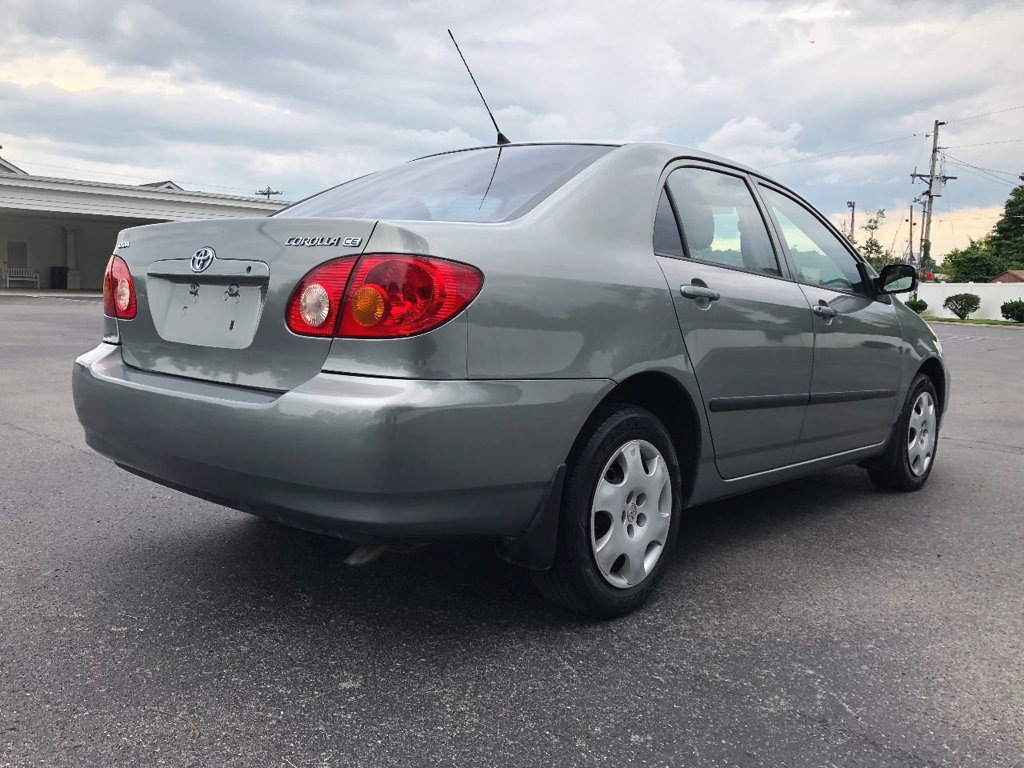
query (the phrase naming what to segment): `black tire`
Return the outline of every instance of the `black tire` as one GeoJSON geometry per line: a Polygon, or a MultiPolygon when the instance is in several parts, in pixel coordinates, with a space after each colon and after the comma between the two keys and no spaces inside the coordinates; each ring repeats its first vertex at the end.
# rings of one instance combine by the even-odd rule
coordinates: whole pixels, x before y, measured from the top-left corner
{"type": "Polygon", "coordinates": [[[894,447],[895,461],[890,469],[869,468],[868,473],[872,482],[880,488],[905,492],[916,491],[923,487],[931,473],[938,444],[940,417],[940,405],[934,384],[926,374],[918,374],[912,384],[899,419],[895,425],[890,439],[894,447]],[[931,410],[930,418],[923,412],[930,406],[931,410]],[[921,430],[922,416],[925,428],[921,430]]]}
{"type": "Polygon", "coordinates": [[[681,478],[677,455],[669,432],[653,414],[634,405],[610,404],[598,410],[583,429],[570,454],[564,488],[554,564],[549,571],[531,571],[534,583],[544,596],[566,609],[595,618],[612,618],[636,610],[651,597],[672,554],[679,527],[681,496],[681,478]],[[592,510],[597,489],[621,488],[626,503],[619,517],[613,544],[611,526],[617,524],[609,512],[592,510]],[[645,546],[643,558],[620,554],[604,574],[595,554],[596,540],[603,535],[609,548],[627,547],[635,553],[645,546]],[[633,466],[633,474],[642,485],[641,490],[630,489],[631,482],[625,472],[619,486],[608,481],[628,463],[627,454],[641,463],[633,466]],[[666,486],[653,451],[663,457],[671,498],[663,497],[666,486]],[[649,499],[643,489],[661,488],[659,499],[649,499]],[[647,559],[656,558],[648,571],[647,559]],[[636,472],[639,465],[646,474],[641,476],[636,472]],[[604,534],[596,535],[606,522],[604,534]],[[616,587],[610,580],[622,581],[616,587]]]}

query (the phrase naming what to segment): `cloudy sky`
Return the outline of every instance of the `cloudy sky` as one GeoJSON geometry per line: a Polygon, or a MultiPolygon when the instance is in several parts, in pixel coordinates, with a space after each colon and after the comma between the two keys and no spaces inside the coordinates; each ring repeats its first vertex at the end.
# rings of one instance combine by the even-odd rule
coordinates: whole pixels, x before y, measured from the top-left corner
{"type": "Polygon", "coordinates": [[[847,200],[855,200],[859,225],[868,211],[884,207],[890,213],[882,244],[905,248],[907,206],[922,187],[910,184],[912,170],[927,171],[933,120],[944,120],[940,140],[951,181],[937,203],[933,239],[938,254],[989,230],[1024,165],[1024,2],[978,0],[874,0],[803,2],[784,0],[688,0],[637,2],[553,0],[419,2],[326,0],[0,0],[0,155],[33,174],[133,183],[172,179],[186,188],[245,195],[269,184],[293,201],[350,177],[435,151],[494,142],[493,129],[447,35],[453,29],[505,133],[514,140],[579,139],[663,140],[698,147],[754,165],[797,189],[839,223],[848,215],[847,200]]]}

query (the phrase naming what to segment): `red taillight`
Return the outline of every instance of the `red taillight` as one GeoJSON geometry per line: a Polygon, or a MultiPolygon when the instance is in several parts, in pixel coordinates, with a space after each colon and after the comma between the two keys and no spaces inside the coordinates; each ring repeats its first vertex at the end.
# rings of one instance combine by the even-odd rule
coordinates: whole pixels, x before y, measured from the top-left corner
{"type": "Polygon", "coordinates": [[[297,334],[319,336],[333,336],[336,332],[338,312],[343,300],[345,288],[356,261],[356,257],[345,257],[321,265],[305,276],[293,293],[286,310],[286,322],[289,329],[297,334]]]}
{"type": "Polygon", "coordinates": [[[104,274],[103,287],[104,312],[107,316],[119,319],[128,320],[135,318],[137,313],[137,304],[134,286],[131,275],[125,262],[119,256],[113,255],[109,260],[104,274]]]}
{"type": "Polygon", "coordinates": [[[364,338],[388,338],[410,336],[435,328],[446,322],[463,309],[478,293],[482,285],[482,273],[467,265],[432,258],[385,254],[365,256],[361,259],[346,297],[338,336],[364,338]]]}
{"type": "Polygon", "coordinates": [[[429,257],[394,254],[374,254],[361,257],[353,271],[354,259],[342,259],[322,265],[305,277],[295,289],[287,310],[287,324],[292,331],[306,335],[333,335],[356,338],[393,338],[410,336],[434,329],[451,319],[469,304],[482,287],[483,275],[476,269],[468,265],[429,257]],[[329,287],[323,274],[335,269],[335,279],[329,287]]]}

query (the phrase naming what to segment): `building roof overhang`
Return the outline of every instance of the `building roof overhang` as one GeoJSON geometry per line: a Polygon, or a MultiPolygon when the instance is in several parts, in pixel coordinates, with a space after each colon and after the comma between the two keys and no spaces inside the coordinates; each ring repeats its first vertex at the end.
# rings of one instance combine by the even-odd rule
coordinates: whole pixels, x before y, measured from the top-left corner
{"type": "Polygon", "coordinates": [[[181,220],[251,216],[257,217],[265,216],[287,206],[286,202],[262,200],[254,197],[233,196],[183,190],[42,177],[13,172],[0,174],[0,210],[27,211],[102,216],[146,220],[181,220]]]}
{"type": "Polygon", "coordinates": [[[13,164],[0,157],[0,173],[7,173],[23,175],[27,175],[27,173],[13,164]]]}

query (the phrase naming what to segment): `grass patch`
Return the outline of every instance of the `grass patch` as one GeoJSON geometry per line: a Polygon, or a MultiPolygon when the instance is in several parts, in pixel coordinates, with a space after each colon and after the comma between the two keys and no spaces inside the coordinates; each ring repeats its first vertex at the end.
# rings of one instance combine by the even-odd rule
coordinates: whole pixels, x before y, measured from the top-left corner
{"type": "Polygon", "coordinates": [[[923,319],[930,322],[936,322],[956,324],[977,325],[990,325],[1007,326],[1024,327],[1024,323],[1013,321],[997,319],[978,319],[970,318],[963,320],[956,318],[941,318],[928,315],[922,315],[923,319]]]}

